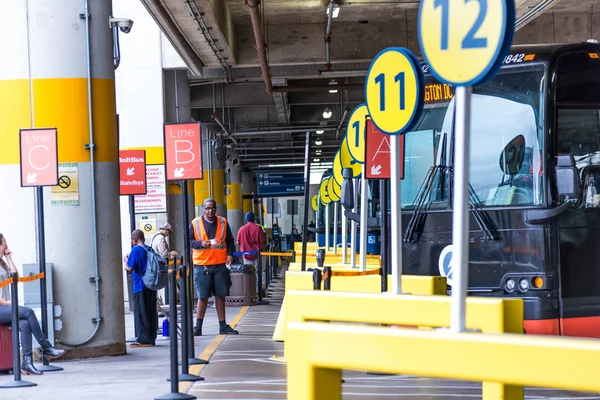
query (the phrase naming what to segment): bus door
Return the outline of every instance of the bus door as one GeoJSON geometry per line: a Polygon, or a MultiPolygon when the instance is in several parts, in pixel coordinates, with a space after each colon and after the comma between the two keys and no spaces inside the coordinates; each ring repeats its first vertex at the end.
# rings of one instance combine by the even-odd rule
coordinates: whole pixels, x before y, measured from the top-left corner
{"type": "Polygon", "coordinates": [[[597,53],[582,51],[560,56],[557,63],[556,109],[556,154],[573,154],[582,182],[582,188],[580,198],[573,208],[557,218],[559,245],[561,316],[561,333],[566,336],[600,337],[600,195],[600,114],[600,60],[597,53]]]}

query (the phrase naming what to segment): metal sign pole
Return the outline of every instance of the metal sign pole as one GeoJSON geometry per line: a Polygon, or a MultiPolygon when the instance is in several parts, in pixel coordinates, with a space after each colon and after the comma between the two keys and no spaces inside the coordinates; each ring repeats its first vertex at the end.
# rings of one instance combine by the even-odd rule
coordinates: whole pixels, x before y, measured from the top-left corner
{"type": "Polygon", "coordinates": [[[343,264],[347,264],[348,262],[347,258],[348,254],[348,231],[347,227],[348,223],[348,219],[345,214],[345,206],[344,208],[342,204],[342,225],[341,229],[342,235],[342,262],[343,264]]]}
{"type": "Polygon", "coordinates": [[[325,246],[326,252],[329,251],[330,235],[330,229],[329,208],[329,204],[325,206],[325,246]]]}
{"type": "MultiPolygon", "coordinates": [[[[36,189],[37,193],[38,235],[38,249],[39,271],[44,274],[40,280],[41,308],[41,326],[43,334],[48,338],[48,316],[46,270],[45,237],[44,215],[43,192],[43,187],[39,185],[36,189]]],[[[50,365],[46,357],[42,355],[43,363],[38,369],[38,370],[43,372],[62,371],[62,367],[50,365]]]]}
{"type": "Polygon", "coordinates": [[[339,201],[334,203],[334,217],[333,238],[333,253],[337,255],[337,248],[338,240],[337,242],[338,228],[338,215],[339,201]]]}
{"type": "Polygon", "coordinates": [[[468,186],[470,142],[470,116],[472,87],[457,86],[455,96],[455,135],[454,158],[455,167],[454,172],[453,227],[453,252],[451,269],[453,273],[452,299],[451,306],[451,330],[456,332],[465,331],[465,305],[467,289],[468,275],[469,212],[468,207],[468,186]]]}
{"type": "Polygon", "coordinates": [[[304,209],[302,233],[302,253],[301,270],[304,271],[306,270],[307,249],[308,233],[308,218],[310,199],[310,159],[311,135],[310,131],[306,133],[305,152],[304,186],[304,209]]]}
{"type": "Polygon", "coordinates": [[[391,239],[390,237],[391,250],[392,288],[391,292],[394,294],[402,294],[402,236],[401,207],[401,198],[400,165],[401,161],[400,154],[400,139],[399,135],[392,135],[390,139],[391,155],[391,173],[391,239]]]}
{"type": "MultiPolygon", "coordinates": [[[[356,261],[357,229],[357,222],[353,220],[351,222],[351,267],[356,269],[356,261]]],[[[353,212],[358,214],[358,196],[359,188],[357,184],[354,193],[354,207],[353,212]]],[[[363,169],[364,171],[364,166],[363,169]]]]}
{"type": "Polygon", "coordinates": [[[366,175],[366,163],[362,166],[361,183],[361,188],[360,225],[360,271],[366,271],[366,264],[367,242],[367,219],[368,197],[368,193],[366,175]]]}

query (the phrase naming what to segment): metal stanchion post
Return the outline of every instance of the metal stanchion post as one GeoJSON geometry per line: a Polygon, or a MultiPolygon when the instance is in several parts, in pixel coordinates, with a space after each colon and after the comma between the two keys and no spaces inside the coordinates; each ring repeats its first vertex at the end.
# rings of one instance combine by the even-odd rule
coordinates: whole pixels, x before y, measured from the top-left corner
{"type": "Polygon", "coordinates": [[[0,386],[0,388],[9,388],[28,387],[37,386],[37,383],[21,380],[21,373],[20,364],[21,358],[20,351],[19,338],[20,326],[18,310],[18,274],[15,273],[11,276],[13,280],[11,287],[11,300],[12,322],[12,334],[13,366],[14,380],[0,386]]]}
{"type": "Polygon", "coordinates": [[[321,290],[321,286],[322,274],[320,269],[316,268],[314,269],[313,270],[313,289],[316,290],[321,290]]]}
{"type": "Polygon", "coordinates": [[[171,400],[180,399],[185,400],[190,399],[196,399],[196,397],[188,394],[179,393],[178,364],[177,330],[177,314],[176,291],[177,291],[176,282],[177,261],[176,260],[173,269],[169,269],[169,293],[170,297],[169,306],[169,316],[171,319],[171,323],[172,331],[169,336],[170,338],[170,370],[171,375],[170,379],[171,385],[171,392],[155,398],[155,400],[171,400]]]}
{"type": "MultiPolygon", "coordinates": [[[[179,381],[196,381],[205,380],[202,377],[189,374],[189,367],[190,361],[188,344],[189,332],[188,328],[189,324],[188,318],[185,317],[188,311],[188,299],[180,296],[180,298],[182,321],[182,329],[183,335],[181,343],[182,364],[182,370],[179,376],[179,381]]],[[[180,283],[181,292],[188,294],[188,278],[187,276],[188,266],[183,262],[180,267],[181,273],[179,281],[180,283]]]]}
{"type": "Polygon", "coordinates": [[[331,267],[324,267],[323,276],[323,290],[331,290],[331,279],[332,271],[331,267]]]}
{"type": "MultiPolygon", "coordinates": [[[[257,305],[267,305],[270,303],[267,301],[262,299],[262,287],[263,281],[262,276],[263,272],[262,259],[261,261],[260,251],[256,251],[257,257],[258,255],[257,261],[258,283],[258,300],[257,305]]],[[[265,285],[268,286],[268,283],[265,285]]]]}

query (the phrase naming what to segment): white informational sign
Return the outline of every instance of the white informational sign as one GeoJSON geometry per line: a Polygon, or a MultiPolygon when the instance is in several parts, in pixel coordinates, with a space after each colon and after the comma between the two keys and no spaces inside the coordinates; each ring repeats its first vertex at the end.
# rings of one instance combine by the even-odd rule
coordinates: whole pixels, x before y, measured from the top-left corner
{"type": "Polygon", "coordinates": [[[167,211],[166,182],[165,178],[165,167],[162,165],[146,165],[147,187],[147,195],[135,195],[135,214],[150,213],[159,213],[167,211]]]}

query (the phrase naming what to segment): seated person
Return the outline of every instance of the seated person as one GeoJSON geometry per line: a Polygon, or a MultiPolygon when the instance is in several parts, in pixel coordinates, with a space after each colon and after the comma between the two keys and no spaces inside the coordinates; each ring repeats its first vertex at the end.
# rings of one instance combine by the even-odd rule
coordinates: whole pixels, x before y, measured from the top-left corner
{"type": "MultiPolygon", "coordinates": [[[[36,369],[33,363],[32,352],[32,333],[40,345],[42,346],[43,352],[47,359],[55,359],[65,354],[65,350],[55,349],[44,335],[34,312],[31,308],[18,306],[19,313],[22,351],[23,359],[21,367],[24,374],[28,375],[31,374],[40,375],[43,373],[36,369]]],[[[8,249],[6,240],[2,234],[0,234],[0,282],[9,278],[10,274],[19,274],[12,259],[12,251],[8,249]],[[6,261],[2,260],[6,257],[6,261]]],[[[12,310],[10,298],[10,285],[0,289],[0,324],[7,325],[12,323],[12,310]]]]}

